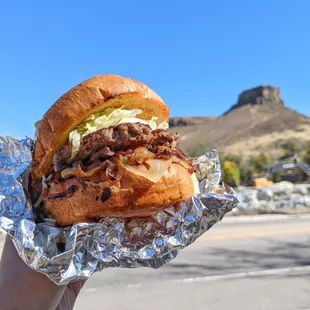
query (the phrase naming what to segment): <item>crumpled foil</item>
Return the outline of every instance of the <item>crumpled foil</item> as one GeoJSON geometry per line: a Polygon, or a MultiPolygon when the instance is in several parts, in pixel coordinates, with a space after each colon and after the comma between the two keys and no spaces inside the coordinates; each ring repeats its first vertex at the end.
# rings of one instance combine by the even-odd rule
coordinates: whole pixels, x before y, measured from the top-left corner
{"type": "Polygon", "coordinates": [[[145,218],[122,219],[114,218],[106,218],[97,223],[81,223],[65,228],[59,228],[50,223],[35,223],[31,207],[27,200],[27,194],[24,190],[29,166],[32,160],[31,150],[34,142],[30,139],[19,140],[9,137],[0,137],[0,227],[10,235],[20,256],[29,267],[44,274],[58,285],[89,278],[93,273],[109,267],[121,267],[128,268],[145,267],[158,268],[176,257],[180,250],[188,246],[209,229],[227,213],[237,206],[238,200],[233,189],[225,185],[220,186],[221,170],[217,152],[213,149],[200,157],[193,159],[192,163],[196,167],[200,190],[200,194],[193,195],[191,199],[177,208],[171,207],[153,216],[145,218]]]}

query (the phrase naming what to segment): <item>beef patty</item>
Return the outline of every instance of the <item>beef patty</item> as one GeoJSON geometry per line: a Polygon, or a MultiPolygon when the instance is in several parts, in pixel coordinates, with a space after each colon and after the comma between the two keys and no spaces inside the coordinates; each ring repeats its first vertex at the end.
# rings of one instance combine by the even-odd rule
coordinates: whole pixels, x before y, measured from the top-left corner
{"type": "Polygon", "coordinates": [[[176,140],[179,138],[179,134],[170,133],[166,130],[158,129],[152,131],[149,125],[138,123],[125,123],[96,131],[84,137],[81,141],[79,151],[73,160],[71,160],[72,145],[70,142],[58,149],[53,158],[53,162],[55,171],[59,171],[66,165],[71,165],[73,161],[88,160],[92,162],[97,159],[111,157],[116,151],[125,151],[129,149],[133,149],[139,146],[148,146],[149,149],[156,153],[158,146],[165,146],[169,148],[176,148],[177,146],[176,140]]]}

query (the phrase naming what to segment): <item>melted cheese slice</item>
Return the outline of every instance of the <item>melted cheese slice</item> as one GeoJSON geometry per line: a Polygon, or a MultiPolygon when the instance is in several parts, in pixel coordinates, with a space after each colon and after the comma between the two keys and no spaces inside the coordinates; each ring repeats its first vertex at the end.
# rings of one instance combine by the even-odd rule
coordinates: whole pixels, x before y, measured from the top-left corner
{"type": "Polygon", "coordinates": [[[123,167],[127,170],[135,174],[143,177],[149,180],[154,183],[157,183],[162,177],[168,168],[171,164],[172,164],[173,160],[172,158],[168,160],[154,159],[150,159],[145,162],[149,165],[149,169],[145,171],[137,168],[136,167],[123,164],[123,167]]]}
{"type": "Polygon", "coordinates": [[[199,182],[198,181],[195,173],[192,173],[191,177],[193,182],[194,188],[194,194],[200,194],[199,182]]]}
{"type": "MultiPolygon", "coordinates": [[[[172,158],[168,160],[154,159],[150,159],[145,162],[151,167],[147,170],[145,171],[137,168],[133,166],[122,164],[125,169],[135,174],[143,177],[149,180],[154,183],[156,183],[162,178],[169,166],[173,163],[177,163],[181,165],[186,168],[188,168],[188,166],[185,162],[178,158],[174,157],[172,157],[172,158]]],[[[192,173],[191,176],[193,184],[195,194],[200,194],[199,183],[198,181],[195,173],[192,173]]]]}

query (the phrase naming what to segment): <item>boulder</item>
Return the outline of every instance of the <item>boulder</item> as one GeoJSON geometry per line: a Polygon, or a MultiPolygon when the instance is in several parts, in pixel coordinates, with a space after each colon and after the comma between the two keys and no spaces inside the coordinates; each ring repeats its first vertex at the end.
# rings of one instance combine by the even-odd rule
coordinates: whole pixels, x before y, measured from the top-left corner
{"type": "Polygon", "coordinates": [[[260,209],[258,210],[263,211],[267,213],[272,211],[276,210],[276,206],[271,202],[265,201],[258,201],[260,202],[256,205],[256,209],[260,209]]]}
{"type": "Polygon", "coordinates": [[[308,186],[306,185],[299,184],[301,185],[296,185],[294,188],[294,193],[300,194],[303,195],[307,195],[308,193],[308,186]]]}
{"type": "Polygon", "coordinates": [[[240,187],[236,190],[239,201],[239,206],[232,211],[235,215],[248,214],[266,214],[276,212],[286,212],[290,209],[292,213],[299,208],[310,208],[310,194],[308,191],[309,185],[303,184],[294,185],[293,183],[285,181],[258,189],[254,188],[240,187]]]}
{"type": "Polygon", "coordinates": [[[257,199],[261,201],[271,201],[274,195],[273,190],[268,187],[264,187],[266,188],[261,188],[257,193],[257,199]]]}
{"type": "Polygon", "coordinates": [[[283,182],[276,183],[268,187],[273,193],[273,195],[279,195],[277,196],[285,195],[289,195],[293,193],[294,189],[294,184],[290,182],[286,181],[281,181],[283,182]]]}

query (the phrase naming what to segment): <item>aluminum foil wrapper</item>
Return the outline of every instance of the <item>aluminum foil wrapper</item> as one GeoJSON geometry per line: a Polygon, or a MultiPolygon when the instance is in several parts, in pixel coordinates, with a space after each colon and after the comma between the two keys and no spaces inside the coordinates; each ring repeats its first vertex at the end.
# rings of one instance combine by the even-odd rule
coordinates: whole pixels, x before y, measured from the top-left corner
{"type": "Polygon", "coordinates": [[[158,268],[176,257],[180,250],[188,246],[220,220],[239,203],[232,188],[225,185],[220,186],[221,169],[217,153],[214,149],[191,161],[197,170],[197,177],[199,181],[200,193],[193,195],[191,199],[177,208],[171,207],[153,216],[145,218],[122,219],[112,218],[106,218],[97,223],[81,223],[65,228],[59,228],[50,223],[35,224],[31,206],[27,201],[27,194],[24,190],[29,166],[32,160],[31,150],[34,142],[30,139],[19,140],[9,137],[0,137],[0,227],[10,235],[20,256],[29,267],[44,274],[58,285],[89,278],[93,273],[109,267],[121,267],[128,268],[145,267],[158,268]]]}

